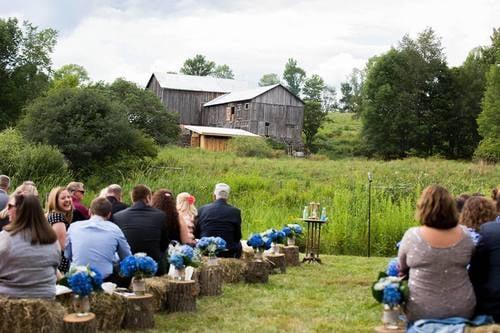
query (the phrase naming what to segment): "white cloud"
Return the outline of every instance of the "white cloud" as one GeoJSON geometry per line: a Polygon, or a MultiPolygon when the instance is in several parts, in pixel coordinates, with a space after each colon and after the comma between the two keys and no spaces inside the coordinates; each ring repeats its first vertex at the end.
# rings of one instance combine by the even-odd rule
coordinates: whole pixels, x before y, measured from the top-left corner
{"type": "MultiPolygon", "coordinates": [[[[307,72],[321,75],[329,84],[337,86],[355,67],[362,68],[370,57],[386,51],[408,32],[412,37],[430,25],[441,36],[450,65],[459,65],[473,47],[489,43],[489,37],[500,16],[500,3],[489,0],[466,1],[396,0],[364,1],[360,0],[342,1],[287,1],[283,0],[271,2],[262,0],[234,2],[219,1],[214,3],[185,1],[156,10],[150,8],[143,2],[131,0],[118,7],[95,6],[72,30],[62,33],[53,56],[55,67],[74,62],[84,66],[94,80],[111,81],[120,76],[144,85],[152,71],[178,71],[185,59],[199,53],[220,64],[227,63],[234,71],[237,78],[256,82],[265,73],[273,72],[281,75],[284,65],[289,57],[294,57],[307,72]]],[[[154,6],[163,6],[161,1],[154,6]]]]}

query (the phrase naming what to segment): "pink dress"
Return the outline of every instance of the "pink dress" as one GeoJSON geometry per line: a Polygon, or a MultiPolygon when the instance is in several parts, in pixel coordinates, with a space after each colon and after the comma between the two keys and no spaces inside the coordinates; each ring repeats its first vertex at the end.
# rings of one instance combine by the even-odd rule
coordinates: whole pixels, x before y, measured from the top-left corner
{"type": "Polygon", "coordinates": [[[179,214],[180,228],[180,236],[182,244],[187,244],[194,245],[195,243],[194,231],[195,227],[194,222],[194,217],[191,213],[187,212],[180,212],[179,214]]]}

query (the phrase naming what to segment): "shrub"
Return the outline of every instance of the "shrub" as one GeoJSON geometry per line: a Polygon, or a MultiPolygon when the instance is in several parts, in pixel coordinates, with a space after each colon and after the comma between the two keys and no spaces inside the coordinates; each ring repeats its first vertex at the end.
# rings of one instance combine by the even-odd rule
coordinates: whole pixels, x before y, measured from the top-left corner
{"type": "Polygon", "coordinates": [[[268,158],[272,157],[273,153],[272,149],[262,138],[252,137],[238,137],[232,138],[229,142],[229,149],[234,152],[235,152],[237,156],[244,157],[261,157],[268,158]]]}

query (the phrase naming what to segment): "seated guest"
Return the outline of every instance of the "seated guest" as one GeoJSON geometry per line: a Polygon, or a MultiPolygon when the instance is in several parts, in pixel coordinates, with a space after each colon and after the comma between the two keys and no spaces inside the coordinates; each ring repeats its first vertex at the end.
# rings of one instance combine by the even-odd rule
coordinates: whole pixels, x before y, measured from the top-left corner
{"type": "Polygon", "coordinates": [[[54,298],[56,293],[56,272],[60,257],[60,250],[56,235],[46,220],[38,198],[32,195],[16,195],[10,199],[8,206],[10,222],[0,234],[0,295],[17,298],[54,298]]]}
{"type": "Polygon", "coordinates": [[[122,189],[120,185],[116,184],[112,184],[107,187],[106,196],[106,198],[110,201],[112,205],[112,209],[111,220],[112,222],[112,216],[116,213],[125,209],[129,206],[122,202],[122,189]]]}
{"type": "Polygon", "coordinates": [[[7,205],[7,203],[9,199],[8,191],[10,186],[10,179],[8,176],[4,175],[0,175],[0,211],[4,209],[7,205]]]}
{"type": "Polygon", "coordinates": [[[171,191],[164,189],[159,189],[153,193],[152,200],[152,207],[162,210],[166,214],[166,218],[165,222],[170,241],[174,240],[179,242],[181,241],[180,236],[179,217],[175,205],[174,197],[171,191]]]}
{"type": "Polygon", "coordinates": [[[242,250],[241,241],[241,215],[240,210],[228,204],[227,201],[229,197],[230,187],[226,184],[220,183],[215,185],[214,196],[215,202],[201,207],[198,211],[198,220],[195,227],[195,235],[197,238],[206,237],[222,237],[226,242],[228,251],[221,252],[218,256],[240,258],[242,250]]]}
{"type": "Polygon", "coordinates": [[[195,219],[198,213],[195,204],[195,197],[186,192],[181,192],[183,193],[178,194],[176,200],[176,207],[179,214],[179,218],[181,233],[181,242],[184,244],[188,244],[192,245],[195,244],[195,219]]]}
{"type": "Polygon", "coordinates": [[[116,252],[121,260],[132,254],[130,248],[123,233],[118,226],[108,220],[111,214],[112,205],[106,198],[98,198],[93,200],[90,206],[91,218],[88,220],[75,222],[70,225],[67,233],[65,251],[65,256],[76,265],[89,265],[100,272],[105,280],[116,283],[118,280],[118,276],[113,276],[113,268],[116,252]]]}
{"type": "Polygon", "coordinates": [[[406,308],[406,314],[409,321],[413,322],[420,319],[440,319],[457,316],[469,319],[473,314],[476,301],[473,289],[468,274],[467,269],[474,247],[472,240],[466,230],[458,224],[458,216],[455,203],[453,199],[446,189],[438,185],[432,185],[424,189],[417,204],[416,218],[423,226],[410,228],[404,235],[400,246],[398,255],[401,271],[409,276],[409,297],[406,308]]]}
{"type": "MultiPolygon", "coordinates": [[[[66,232],[72,219],[73,210],[71,197],[68,191],[63,187],[56,187],[51,190],[48,197],[46,206],[47,220],[54,230],[58,238],[61,249],[64,249],[66,238],[66,232]]],[[[70,263],[65,256],[63,252],[62,254],[59,269],[62,273],[66,273],[69,269],[70,263]]]]}
{"type": "Polygon", "coordinates": [[[495,203],[496,204],[497,216],[496,221],[499,222],[500,222],[500,186],[492,190],[492,194],[491,197],[495,203]]]}
{"type": "Polygon", "coordinates": [[[84,184],[80,182],[70,182],[66,188],[71,196],[73,208],[73,214],[71,222],[90,219],[90,216],[88,210],[81,202],[83,200],[85,193],[84,184]]]}
{"type": "Polygon", "coordinates": [[[493,221],[496,217],[496,209],[495,205],[492,200],[490,200],[484,197],[474,196],[466,201],[459,219],[460,224],[466,226],[470,233],[475,245],[476,245],[480,237],[479,233],[480,226],[486,222],[493,221]]]}
{"type": "MultiPolygon", "coordinates": [[[[36,187],[34,183],[30,181],[25,181],[22,185],[18,186],[15,190],[11,195],[11,197],[21,194],[29,195],[33,195],[38,198],[38,192],[36,187]]],[[[0,231],[9,223],[8,210],[6,206],[4,209],[0,211],[0,231]]]]}
{"type": "Polygon", "coordinates": [[[461,213],[464,205],[467,200],[471,197],[469,194],[463,193],[456,197],[455,202],[456,202],[457,210],[459,214],[461,213]]]}
{"type": "Polygon", "coordinates": [[[144,252],[158,263],[158,268],[157,275],[164,275],[166,267],[162,264],[165,252],[169,243],[169,239],[165,222],[166,218],[165,213],[160,210],[150,206],[152,194],[150,189],[144,185],[136,185],[131,192],[131,197],[133,202],[132,206],[115,214],[113,218],[113,222],[118,225],[123,232],[131,249],[132,253],[144,252]]]}
{"type": "Polygon", "coordinates": [[[476,313],[489,315],[493,316],[495,322],[500,323],[500,222],[493,201],[489,204],[485,204],[482,208],[481,215],[485,217],[489,214],[491,221],[483,224],[479,227],[479,241],[472,259],[469,271],[471,280],[473,284],[477,299],[476,313]]]}

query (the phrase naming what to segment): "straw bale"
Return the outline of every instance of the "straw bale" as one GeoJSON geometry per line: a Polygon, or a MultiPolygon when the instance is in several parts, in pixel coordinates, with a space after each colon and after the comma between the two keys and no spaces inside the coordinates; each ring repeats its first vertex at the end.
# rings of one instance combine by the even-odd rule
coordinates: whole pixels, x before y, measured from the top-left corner
{"type": "Polygon", "coordinates": [[[159,277],[145,278],[146,288],[146,293],[153,295],[153,311],[157,312],[165,310],[166,306],[168,286],[168,282],[169,280],[167,276],[161,276],[159,277]]]}
{"type": "Polygon", "coordinates": [[[466,327],[464,331],[464,333],[500,333],[500,325],[496,324],[492,324],[490,325],[486,325],[475,327],[466,327]]]}
{"type": "Polygon", "coordinates": [[[224,283],[237,283],[243,281],[246,269],[246,263],[244,260],[232,258],[219,258],[218,264],[222,269],[222,277],[224,283]]]}
{"type": "Polygon", "coordinates": [[[65,312],[64,307],[54,301],[49,300],[31,299],[16,299],[0,298],[0,332],[19,333],[32,332],[37,333],[62,332],[63,324],[63,319],[65,312]]]}
{"type": "Polygon", "coordinates": [[[116,330],[120,329],[126,310],[126,304],[124,298],[121,296],[116,294],[98,293],[93,293],[90,298],[90,304],[91,312],[96,313],[97,326],[98,330],[116,330]]]}

